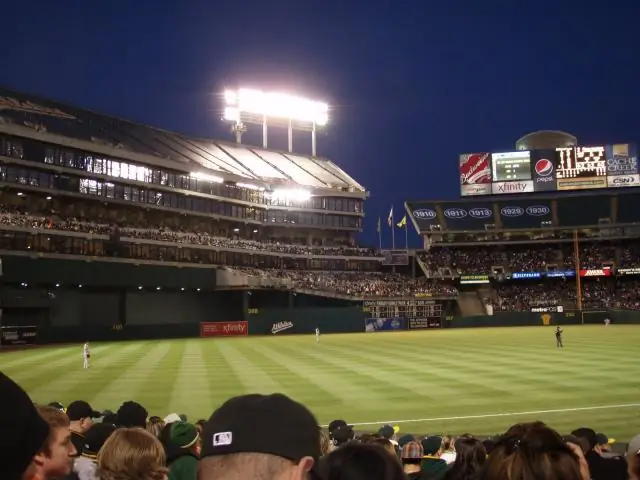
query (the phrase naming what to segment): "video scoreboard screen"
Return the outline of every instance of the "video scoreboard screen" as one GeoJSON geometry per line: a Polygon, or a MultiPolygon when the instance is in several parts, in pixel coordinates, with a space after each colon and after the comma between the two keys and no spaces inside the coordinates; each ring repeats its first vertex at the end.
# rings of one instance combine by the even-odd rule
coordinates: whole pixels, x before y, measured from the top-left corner
{"type": "Polygon", "coordinates": [[[637,144],[623,144],[561,147],[548,149],[460,155],[461,196],[501,195],[506,194],[630,187],[640,187],[640,175],[637,144]]]}
{"type": "Polygon", "coordinates": [[[531,156],[529,151],[515,151],[517,152],[499,153],[492,154],[493,182],[517,181],[524,180],[531,180],[531,156]]]}

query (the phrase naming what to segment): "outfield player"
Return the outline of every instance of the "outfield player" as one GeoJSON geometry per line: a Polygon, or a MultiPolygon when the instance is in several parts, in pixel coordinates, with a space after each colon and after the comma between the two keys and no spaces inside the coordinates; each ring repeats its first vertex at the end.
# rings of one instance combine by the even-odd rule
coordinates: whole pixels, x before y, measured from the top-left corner
{"type": "Polygon", "coordinates": [[[563,344],[562,337],[563,330],[558,326],[555,331],[556,341],[557,348],[563,348],[563,344]]]}
{"type": "Polygon", "coordinates": [[[610,320],[609,318],[605,318],[604,321],[605,326],[609,326],[610,324],[610,320]]]}
{"type": "Polygon", "coordinates": [[[316,327],[315,332],[316,338],[316,342],[319,343],[320,339],[320,333],[319,328],[316,327]]]}
{"type": "Polygon", "coordinates": [[[89,369],[90,351],[89,344],[90,343],[86,342],[83,346],[83,368],[85,369],[89,369]]]}

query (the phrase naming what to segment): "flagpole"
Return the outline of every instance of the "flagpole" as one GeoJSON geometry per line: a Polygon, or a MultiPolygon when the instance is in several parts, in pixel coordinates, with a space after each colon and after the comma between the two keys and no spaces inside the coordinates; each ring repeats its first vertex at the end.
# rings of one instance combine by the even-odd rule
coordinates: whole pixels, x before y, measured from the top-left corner
{"type": "Polygon", "coordinates": [[[382,245],[381,226],[381,218],[379,215],[377,226],[377,230],[379,242],[379,250],[382,250],[382,245]]]}
{"type": "Polygon", "coordinates": [[[408,223],[405,219],[405,226],[404,224],[405,234],[405,247],[408,253],[408,223]]]}
{"type": "Polygon", "coordinates": [[[392,238],[392,249],[396,250],[395,249],[395,224],[393,214],[393,210],[391,213],[391,220],[392,238]]]}

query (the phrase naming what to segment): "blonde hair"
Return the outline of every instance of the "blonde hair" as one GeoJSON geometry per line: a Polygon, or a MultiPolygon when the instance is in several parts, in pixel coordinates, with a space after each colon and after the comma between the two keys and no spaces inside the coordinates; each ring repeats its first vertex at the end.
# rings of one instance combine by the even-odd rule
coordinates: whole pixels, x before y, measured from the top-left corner
{"type": "Polygon", "coordinates": [[[151,417],[148,421],[146,426],[146,430],[157,438],[159,438],[161,432],[165,425],[164,421],[159,417],[151,417]]]}
{"type": "Polygon", "coordinates": [[[68,416],[64,412],[54,407],[40,405],[36,407],[39,414],[47,423],[49,426],[49,433],[47,439],[44,443],[41,450],[45,455],[49,456],[51,453],[51,443],[54,441],[56,433],[56,429],[61,428],[69,427],[70,423],[68,416]]]}
{"type": "Polygon", "coordinates": [[[97,456],[97,476],[102,480],[163,480],[168,470],[165,466],[166,459],[163,447],[159,440],[150,433],[139,427],[133,428],[119,428],[105,442],[97,456]]]}

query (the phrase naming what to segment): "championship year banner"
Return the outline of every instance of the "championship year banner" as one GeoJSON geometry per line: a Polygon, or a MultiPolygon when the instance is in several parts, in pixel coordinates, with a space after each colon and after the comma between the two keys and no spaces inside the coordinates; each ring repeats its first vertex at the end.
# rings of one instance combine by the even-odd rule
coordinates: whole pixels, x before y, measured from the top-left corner
{"type": "Polygon", "coordinates": [[[12,346],[35,345],[37,338],[37,326],[2,326],[0,329],[1,334],[0,337],[0,345],[7,346],[12,346]]]}
{"type": "Polygon", "coordinates": [[[204,322],[200,323],[200,337],[219,337],[242,336],[248,336],[248,321],[235,321],[233,322],[204,322]]]}
{"type": "Polygon", "coordinates": [[[407,329],[407,319],[402,317],[396,318],[369,318],[365,319],[365,331],[368,333],[382,331],[399,331],[407,329]]]}

